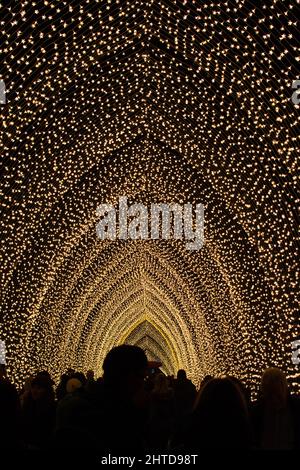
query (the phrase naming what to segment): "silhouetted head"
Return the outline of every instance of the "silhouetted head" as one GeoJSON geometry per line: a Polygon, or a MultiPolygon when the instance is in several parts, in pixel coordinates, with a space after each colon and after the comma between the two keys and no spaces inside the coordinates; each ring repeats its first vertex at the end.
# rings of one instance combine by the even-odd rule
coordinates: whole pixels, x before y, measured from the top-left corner
{"type": "Polygon", "coordinates": [[[249,422],[248,411],[246,401],[239,387],[228,378],[210,379],[200,390],[196,399],[194,410],[195,421],[199,426],[199,434],[203,447],[210,448],[233,448],[248,447],[250,434],[249,431],[249,422]]]}
{"type": "MultiPolygon", "coordinates": [[[[4,443],[6,436],[9,436],[8,430],[12,425],[16,424],[19,414],[19,407],[20,403],[19,400],[19,396],[15,387],[8,380],[4,379],[5,380],[0,380],[0,409],[1,425],[1,429],[0,433],[2,439],[4,436],[4,443]]],[[[0,444],[0,454],[2,455],[1,449],[6,450],[6,446],[2,447],[3,443],[1,439],[0,444]]],[[[11,441],[10,444],[11,447],[11,441]]]]}
{"type": "Polygon", "coordinates": [[[64,384],[68,381],[69,377],[66,373],[64,374],[62,374],[60,378],[60,383],[64,383],[64,384]]]}
{"type": "Polygon", "coordinates": [[[133,394],[143,386],[144,379],[146,375],[148,363],[145,352],[140,347],[129,345],[123,345],[113,348],[107,355],[103,364],[103,369],[104,373],[103,378],[105,383],[112,386],[120,387],[129,394],[133,394]]]}
{"type": "Polygon", "coordinates": [[[36,374],[37,379],[38,378],[42,377],[41,378],[45,379],[46,382],[47,380],[49,384],[52,385],[55,383],[52,378],[49,372],[45,370],[43,371],[41,371],[36,374]]]}
{"type": "Polygon", "coordinates": [[[185,380],[187,378],[186,373],[187,372],[183,369],[179,369],[181,370],[178,370],[177,375],[177,379],[180,380],[185,380]]]}
{"type": "Polygon", "coordinates": [[[265,404],[270,407],[278,409],[284,407],[287,402],[289,392],[288,391],[288,386],[287,381],[285,375],[281,369],[277,368],[269,368],[264,371],[262,376],[261,385],[261,390],[262,398],[265,404]]]}
{"type": "Polygon", "coordinates": [[[77,390],[81,388],[82,388],[83,384],[82,383],[78,378],[74,377],[69,379],[68,380],[66,384],[66,391],[69,395],[69,393],[73,393],[77,390]]]}
{"type": "Polygon", "coordinates": [[[85,375],[81,372],[75,372],[71,377],[71,378],[75,378],[79,380],[83,386],[84,385],[86,384],[86,379],[85,375]]]}
{"type": "Polygon", "coordinates": [[[207,383],[213,379],[213,376],[210,375],[206,375],[201,382],[200,387],[201,390],[206,384],[207,383]]]}
{"type": "Polygon", "coordinates": [[[162,373],[159,373],[155,375],[154,380],[154,386],[152,392],[156,394],[165,394],[170,392],[169,382],[167,377],[162,373]]]}
{"type": "Polygon", "coordinates": [[[46,398],[52,398],[53,394],[52,383],[50,383],[49,378],[42,375],[37,375],[31,382],[30,389],[30,393],[33,400],[38,400],[46,398]]]}
{"type": "Polygon", "coordinates": [[[86,377],[88,381],[93,381],[94,379],[94,371],[92,370],[88,370],[86,374],[86,377]]]}

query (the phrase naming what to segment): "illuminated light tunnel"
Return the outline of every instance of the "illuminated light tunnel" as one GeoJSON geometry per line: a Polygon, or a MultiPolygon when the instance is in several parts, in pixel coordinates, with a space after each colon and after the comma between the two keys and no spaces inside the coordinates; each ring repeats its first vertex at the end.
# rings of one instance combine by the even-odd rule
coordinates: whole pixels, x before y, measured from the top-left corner
{"type": "Polygon", "coordinates": [[[297,130],[299,104],[292,102],[292,84],[299,74],[296,5],[288,1],[254,2],[245,0],[220,2],[151,0],[146,2],[44,1],[7,2],[1,24],[5,40],[1,77],[6,83],[7,103],[1,105],[3,146],[2,187],[1,298],[0,339],[6,342],[8,375],[18,386],[32,372],[46,368],[56,380],[69,367],[101,375],[104,356],[114,345],[125,343],[142,346],[150,360],[160,360],[164,373],[173,374],[181,367],[198,386],[205,375],[236,375],[255,390],[265,367],[274,365],[284,368],[292,388],[299,391],[299,371],[291,360],[291,345],[299,336],[297,269],[297,130]],[[96,235],[97,208],[102,202],[117,205],[120,196],[127,196],[130,203],[203,203],[205,207],[205,244],[199,251],[188,251],[183,240],[99,240],[96,235]]]}

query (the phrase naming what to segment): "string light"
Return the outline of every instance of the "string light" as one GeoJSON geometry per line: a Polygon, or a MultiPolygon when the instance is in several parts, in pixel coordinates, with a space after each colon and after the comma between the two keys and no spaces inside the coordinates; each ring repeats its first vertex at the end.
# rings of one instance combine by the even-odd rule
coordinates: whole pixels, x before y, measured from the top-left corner
{"type": "Polygon", "coordinates": [[[184,368],[197,385],[205,374],[231,374],[240,377],[255,390],[264,367],[275,364],[285,370],[293,388],[299,390],[299,374],[291,360],[291,341],[300,336],[296,302],[297,285],[295,208],[299,202],[296,193],[298,108],[291,100],[291,84],[297,77],[297,24],[295,6],[289,2],[213,1],[104,2],[100,1],[24,1],[3,8],[1,27],[4,33],[2,77],[5,83],[7,103],[2,108],[4,165],[2,183],[1,305],[0,334],[8,349],[8,374],[18,384],[37,369],[47,368],[56,380],[68,366],[101,374],[102,359],[111,347],[124,341],[144,346],[150,359],[162,361],[165,373],[175,373],[178,368],[184,368]],[[187,252],[182,241],[99,241],[96,236],[96,207],[102,203],[115,204],[120,195],[147,205],[156,202],[205,204],[205,246],[198,252],[187,252]]]}

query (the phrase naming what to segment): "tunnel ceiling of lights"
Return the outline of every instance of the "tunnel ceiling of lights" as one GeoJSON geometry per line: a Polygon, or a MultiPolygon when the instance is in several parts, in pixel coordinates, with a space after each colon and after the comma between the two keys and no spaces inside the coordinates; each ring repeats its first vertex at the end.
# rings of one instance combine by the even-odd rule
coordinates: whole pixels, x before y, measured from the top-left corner
{"type": "Polygon", "coordinates": [[[297,286],[296,201],[298,105],[292,103],[292,84],[299,72],[299,50],[296,2],[284,1],[116,1],[43,1],[2,2],[1,28],[4,32],[2,74],[7,89],[7,104],[1,106],[4,151],[1,186],[2,195],[1,294],[0,339],[5,340],[9,374],[17,384],[37,369],[48,369],[56,379],[68,366],[85,371],[92,368],[100,376],[104,357],[110,348],[120,343],[138,344],[146,350],[149,359],[162,361],[165,373],[172,374],[182,367],[197,384],[206,375],[234,374],[255,387],[264,367],[272,365],[283,367],[295,388],[300,376],[291,359],[291,342],[299,337],[296,303],[297,286]],[[205,207],[205,244],[199,251],[189,251],[181,240],[101,240],[96,236],[97,206],[103,202],[115,205],[123,194],[132,203],[203,203],[205,207]]]}

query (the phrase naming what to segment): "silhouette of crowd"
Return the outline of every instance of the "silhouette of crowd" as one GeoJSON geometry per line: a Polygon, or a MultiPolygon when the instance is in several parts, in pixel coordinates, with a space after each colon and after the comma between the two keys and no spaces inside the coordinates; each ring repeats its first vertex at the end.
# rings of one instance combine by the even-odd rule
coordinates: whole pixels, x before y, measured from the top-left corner
{"type": "Polygon", "coordinates": [[[1,432],[0,449],[47,450],[89,450],[101,454],[109,452],[114,455],[135,455],[156,452],[179,454],[191,452],[198,453],[207,449],[242,449],[247,450],[264,449],[300,449],[300,410],[299,397],[290,394],[284,373],[278,368],[267,369],[262,376],[259,397],[252,402],[246,386],[235,377],[217,378],[208,376],[203,380],[198,391],[183,370],[179,370],[176,378],[164,375],[159,369],[149,372],[147,359],[143,350],[135,346],[123,345],[112,349],[107,355],[103,364],[103,376],[96,380],[92,370],[84,374],[70,369],[62,375],[57,388],[48,371],[40,371],[33,377],[29,377],[20,392],[7,378],[4,365],[0,370],[0,412],[1,432]]]}

